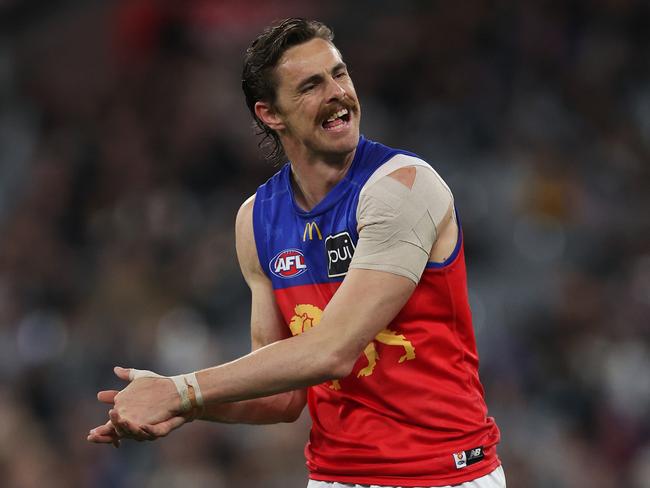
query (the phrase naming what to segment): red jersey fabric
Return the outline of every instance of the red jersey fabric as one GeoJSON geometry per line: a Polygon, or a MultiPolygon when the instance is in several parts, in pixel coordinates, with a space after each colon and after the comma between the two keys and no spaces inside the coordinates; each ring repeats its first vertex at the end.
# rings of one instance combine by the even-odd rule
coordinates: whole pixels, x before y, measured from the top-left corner
{"type": "MultiPolygon", "coordinates": [[[[409,301],[387,328],[379,332],[360,357],[349,377],[308,388],[308,402],[313,424],[305,452],[311,478],[316,480],[399,486],[439,486],[464,482],[488,474],[500,464],[495,450],[500,434],[494,420],[488,417],[478,373],[478,359],[468,300],[462,235],[461,231],[453,255],[443,264],[429,263],[409,301]]],[[[344,178],[311,210],[305,211],[296,204],[291,185],[291,165],[287,164],[257,190],[253,211],[253,228],[260,265],[271,281],[277,302],[292,333],[297,334],[318,325],[323,311],[345,277],[358,240],[357,211],[360,191],[374,172],[397,154],[417,156],[361,137],[353,160],[344,178]]]]}
{"type": "MultiPolygon", "coordinates": [[[[483,391],[478,374],[478,359],[467,294],[466,273],[462,237],[460,233],[457,253],[451,262],[442,267],[428,266],[409,301],[388,327],[388,332],[374,341],[375,365],[370,375],[359,375],[363,370],[367,373],[371,359],[365,353],[360,356],[351,374],[338,382],[329,382],[309,388],[308,403],[313,425],[305,452],[311,479],[366,484],[416,486],[436,486],[461,483],[488,474],[500,464],[496,451],[500,436],[493,418],[488,417],[483,391]],[[453,455],[481,447],[483,457],[479,461],[459,468],[453,455]],[[411,347],[413,358],[407,357],[411,347]]],[[[284,317],[295,335],[319,323],[320,314],[338,288],[339,283],[307,285],[274,290],[284,317]]]]}

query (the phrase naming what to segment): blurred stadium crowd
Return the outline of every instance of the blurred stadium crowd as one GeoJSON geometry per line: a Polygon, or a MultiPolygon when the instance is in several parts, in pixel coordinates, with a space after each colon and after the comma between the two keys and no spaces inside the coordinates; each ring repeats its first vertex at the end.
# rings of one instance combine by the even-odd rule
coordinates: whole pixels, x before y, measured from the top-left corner
{"type": "Polygon", "coordinates": [[[112,365],[150,368],[166,374],[190,371],[232,359],[248,351],[249,294],[239,273],[234,250],[233,220],[239,204],[277,169],[262,159],[240,89],[242,52],[261,28],[276,19],[294,15],[316,18],[332,25],[363,104],[362,132],[372,139],[417,152],[434,166],[452,187],[465,232],[470,292],[488,404],[503,432],[500,452],[511,488],[650,488],[650,3],[642,0],[322,2],[172,0],[68,1],[6,0],[0,3],[0,480],[3,487],[299,487],[307,484],[302,451],[310,423],[306,413],[297,424],[259,427],[194,423],[153,444],[125,443],[120,450],[85,443],[87,430],[105,421],[107,408],[95,402],[96,390],[121,386],[112,375],[112,365]]]}

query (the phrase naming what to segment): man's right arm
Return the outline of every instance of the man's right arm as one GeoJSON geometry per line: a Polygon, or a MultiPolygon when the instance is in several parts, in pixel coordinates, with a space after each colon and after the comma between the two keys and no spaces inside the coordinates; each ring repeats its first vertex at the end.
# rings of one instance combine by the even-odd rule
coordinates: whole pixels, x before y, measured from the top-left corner
{"type": "MultiPolygon", "coordinates": [[[[253,351],[272,343],[289,337],[289,330],[285,323],[275,300],[271,282],[260,266],[255,243],[252,219],[254,196],[248,199],[240,208],[236,220],[236,250],[242,274],[251,291],[251,338],[253,351]]],[[[306,390],[302,389],[254,399],[237,402],[215,404],[207,406],[200,419],[228,423],[264,424],[295,421],[300,415],[306,403],[306,390]]]]}

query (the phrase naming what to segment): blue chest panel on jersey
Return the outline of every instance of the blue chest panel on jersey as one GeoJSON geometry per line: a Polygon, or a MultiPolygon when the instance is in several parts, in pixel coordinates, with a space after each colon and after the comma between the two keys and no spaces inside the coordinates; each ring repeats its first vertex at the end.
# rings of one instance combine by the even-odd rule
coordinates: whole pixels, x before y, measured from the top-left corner
{"type": "Polygon", "coordinates": [[[274,290],[308,284],[319,284],[331,281],[341,281],[346,273],[358,239],[356,214],[360,190],[375,170],[395,154],[412,154],[405,151],[393,149],[361,137],[352,164],[346,175],[327,195],[318,205],[308,212],[299,208],[294,199],[290,178],[291,167],[289,163],[258,189],[254,203],[253,218],[254,237],[261,266],[271,280],[274,290]]]}

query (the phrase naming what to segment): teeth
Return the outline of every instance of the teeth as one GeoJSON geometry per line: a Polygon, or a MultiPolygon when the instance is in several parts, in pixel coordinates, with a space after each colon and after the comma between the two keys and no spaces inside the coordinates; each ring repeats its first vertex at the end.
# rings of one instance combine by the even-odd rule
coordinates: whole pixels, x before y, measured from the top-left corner
{"type": "Polygon", "coordinates": [[[346,109],[341,109],[341,110],[334,114],[328,119],[327,118],[327,122],[331,122],[338,118],[348,114],[348,110],[346,109]]]}

